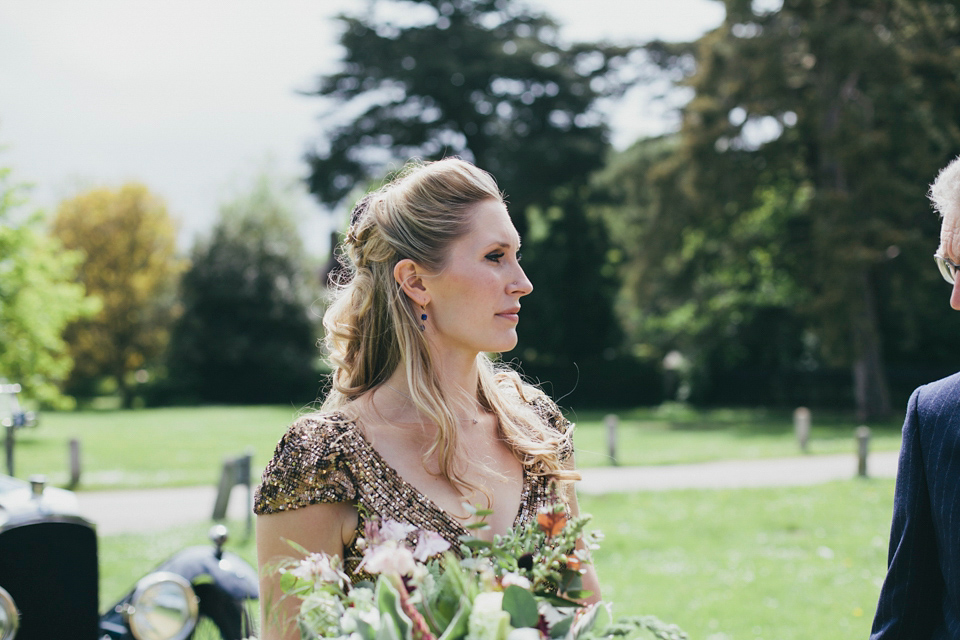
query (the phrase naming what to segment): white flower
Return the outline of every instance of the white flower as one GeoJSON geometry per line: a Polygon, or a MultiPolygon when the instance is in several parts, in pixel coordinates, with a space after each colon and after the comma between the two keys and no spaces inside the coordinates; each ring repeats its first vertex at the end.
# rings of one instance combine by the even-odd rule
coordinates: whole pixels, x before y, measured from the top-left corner
{"type": "Polygon", "coordinates": [[[535,628],[526,627],[524,628],[512,629],[507,636],[507,640],[541,640],[541,634],[540,630],[535,628]]]}
{"type": "Polygon", "coordinates": [[[392,520],[386,520],[381,527],[379,531],[380,535],[383,540],[391,540],[402,541],[406,539],[407,535],[416,530],[414,526],[406,523],[402,523],[392,520]]]}
{"type": "Polygon", "coordinates": [[[503,592],[484,592],[477,595],[473,603],[473,607],[469,615],[467,640],[505,640],[510,629],[509,623],[510,615],[502,610],[503,592]]]}
{"type": "Polygon", "coordinates": [[[420,562],[425,562],[430,557],[443,552],[449,549],[451,545],[442,536],[435,532],[423,530],[419,534],[417,546],[413,553],[415,559],[420,562]]]}
{"type": "Polygon", "coordinates": [[[529,590],[531,587],[531,582],[525,576],[510,572],[506,572],[501,579],[501,585],[505,588],[514,585],[529,590]]]}
{"type": "Polygon", "coordinates": [[[318,579],[322,581],[341,584],[345,583],[349,578],[333,565],[330,557],[322,553],[311,553],[299,562],[295,568],[288,570],[289,573],[299,578],[310,580],[314,580],[318,579]]]}
{"type": "Polygon", "coordinates": [[[363,569],[372,574],[388,574],[409,575],[415,570],[416,564],[412,552],[405,546],[400,545],[396,540],[388,540],[365,551],[363,561],[358,565],[357,570],[363,569]]]}

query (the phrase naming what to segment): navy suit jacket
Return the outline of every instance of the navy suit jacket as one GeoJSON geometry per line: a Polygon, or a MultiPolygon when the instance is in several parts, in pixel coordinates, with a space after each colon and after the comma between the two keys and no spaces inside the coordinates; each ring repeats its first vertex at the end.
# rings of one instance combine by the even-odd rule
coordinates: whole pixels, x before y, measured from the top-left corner
{"type": "Polygon", "coordinates": [[[960,639],[960,373],[916,389],[910,399],[905,419],[896,486],[888,561],[888,572],[881,591],[870,640],[895,640],[960,639]]]}

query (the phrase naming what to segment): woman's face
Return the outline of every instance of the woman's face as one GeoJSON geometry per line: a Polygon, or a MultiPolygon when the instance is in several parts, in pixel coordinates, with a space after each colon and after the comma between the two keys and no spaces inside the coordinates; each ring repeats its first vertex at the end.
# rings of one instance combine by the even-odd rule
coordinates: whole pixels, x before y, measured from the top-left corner
{"type": "Polygon", "coordinates": [[[428,319],[425,323],[427,336],[433,344],[441,348],[462,352],[465,356],[474,357],[480,352],[499,352],[511,350],[517,343],[516,327],[519,321],[520,298],[530,293],[533,287],[519,264],[519,236],[510,219],[505,205],[492,199],[478,203],[474,208],[470,231],[451,245],[444,265],[439,273],[426,276],[423,281],[430,298],[426,308],[428,319]]]}

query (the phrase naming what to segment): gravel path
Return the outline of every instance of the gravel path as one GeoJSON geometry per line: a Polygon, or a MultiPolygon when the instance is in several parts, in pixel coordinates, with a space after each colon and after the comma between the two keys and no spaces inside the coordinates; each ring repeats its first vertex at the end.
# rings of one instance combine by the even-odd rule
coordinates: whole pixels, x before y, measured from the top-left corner
{"type": "MultiPolygon", "coordinates": [[[[856,475],[856,458],[852,455],[818,455],[756,460],[731,460],[694,464],[637,467],[607,467],[582,469],[583,481],[577,486],[580,493],[593,495],[612,492],[655,491],[678,489],[717,489],[803,486],[850,478],[856,475]]],[[[81,514],[96,523],[99,535],[153,532],[180,525],[211,521],[217,488],[209,486],[164,489],[78,492],[81,514]]],[[[869,457],[868,474],[873,477],[896,477],[897,452],[876,452],[869,457]]],[[[229,501],[228,519],[244,521],[249,511],[246,487],[236,486],[229,501]]]]}

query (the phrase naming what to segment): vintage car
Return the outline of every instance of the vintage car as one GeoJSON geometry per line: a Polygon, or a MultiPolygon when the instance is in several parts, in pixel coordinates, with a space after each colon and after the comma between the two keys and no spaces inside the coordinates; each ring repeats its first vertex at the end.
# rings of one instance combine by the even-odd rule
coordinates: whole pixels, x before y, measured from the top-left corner
{"type": "Polygon", "coordinates": [[[76,498],[72,492],[47,486],[42,477],[32,477],[30,483],[0,474],[0,640],[45,640],[60,639],[83,640],[180,640],[205,637],[238,640],[255,635],[248,610],[258,596],[257,572],[239,556],[223,549],[227,536],[226,528],[218,524],[210,531],[214,545],[185,548],[172,556],[138,582],[128,594],[101,615],[98,603],[98,560],[96,526],[81,516],[76,498]]]}

